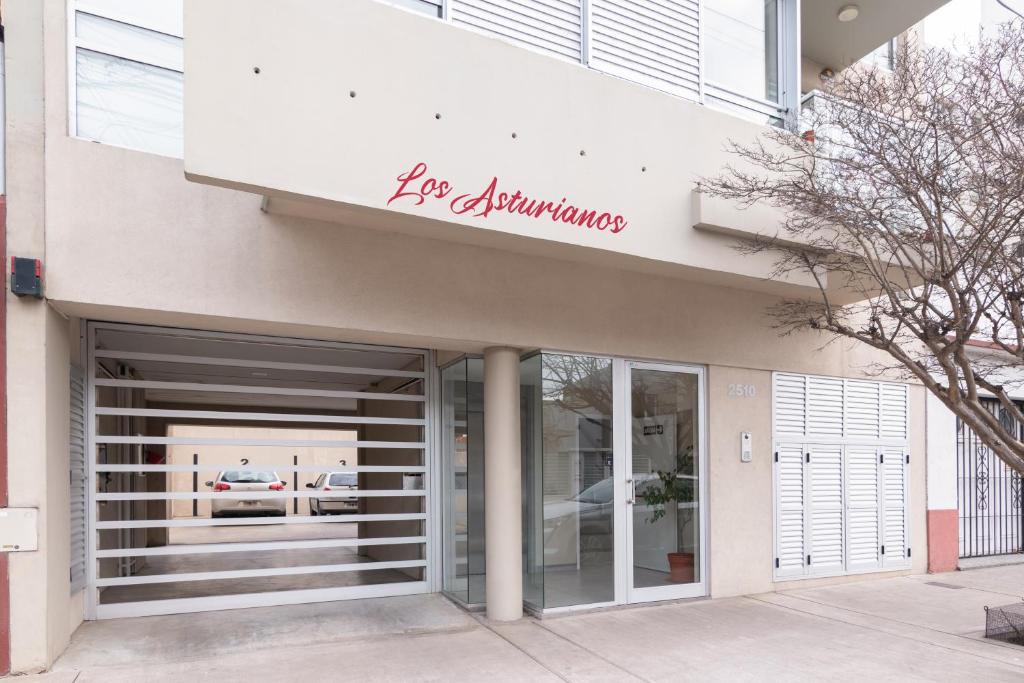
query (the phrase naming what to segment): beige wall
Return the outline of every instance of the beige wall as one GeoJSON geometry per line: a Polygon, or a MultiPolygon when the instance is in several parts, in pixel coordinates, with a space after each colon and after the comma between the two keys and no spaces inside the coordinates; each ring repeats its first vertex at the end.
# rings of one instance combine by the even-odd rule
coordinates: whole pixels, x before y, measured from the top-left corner
{"type": "MultiPolygon", "coordinates": [[[[40,301],[15,299],[5,287],[8,310],[7,326],[9,505],[39,508],[39,548],[36,552],[12,553],[9,558],[12,671],[37,669],[47,665],[64,647],[81,618],[81,595],[71,596],[68,566],[70,553],[68,497],[69,358],[77,337],[67,319],[40,301]]],[[[17,75],[7,80],[6,107],[7,245],[9,254],[40,258],[45,254],[45,203],[43,194],[45,121],[43,82],[43,6],[38,2],[12,1],[4,3],[4,22],[8,29],[5,46],[7,72],[17,75]]]]}
{"type": "MultiPolygon", "coordinates": [[[[472,351],[495,345],[589,352],[709,365],[712,593],[719,595],[771,589],[769,369],[856,377],[873,355],[808,333],[779,339],[763,315],[774,296],[696,282],[635,266],[635,262],[569,260],[545,243],[531,253],[408,234],[417,223],[399,224],[399,214],[373,215],[389,229],[369,229],[262,213],[258,196],[186,182],[183,162],[67,138],[65,7],[63,0],[8,0],[7,9],[9,241],[11,254],[44,257],[50,308],[39,302],[9,300],[8,341],[11,504],[40,506],[41,550],[12,556],[12,640],[15,671],[45,667],[64,646],[81,616],[81,600],[67,597],[67,362],[77,339],[60,313],[101,319],[472,351]],[[750,405],[734,406],[723,393],[732,377],[747,377],[764,389],[750,405]],[[741,420],[755,435],[754,463],[741,466],[736,453],[741,420]],[[757,515],[741,514],[755,504],[757,515]]],[[[650,260],[658,260],[663,237],[673,255],[693,267],[682,274],[701,275],[733,257],[724,238],[691,231],[686,214],[694,157],[714,158],[727,130],[750,130],[732,118],[672,100],[654,103],[659,124],[676,131],[656,146],[633,135],[641,129],[626,105],[605,106],[620,94],[648,102],[665,96],[594,74],[579,76],[600,93],[583,103],[590,111],[604,107],[622,119],[622,135],[582,139],[575,132],[606,130],[539,119],[536,112],[518,111],[530,125],[502,117],[502,137],[511,125],[540,137],[521,139],[527,150],[560,134],[572,157],[583,146],[596,179],[612,165],[633,168],[649,151],[653,191],[630,179],[625,193],[667,193],[678,200],[669,217],[657,216],[660,233],[644,233],[630,248],[650,260]]],[[[473,143],[479,155],[451,161],[466,183],[499,171],[550,194],[577,174],[566,160],[530,178],[532,166],[495,167],[499,154],[473,143]]],[[[923,463],[914,467],[912,495],[915,566],[925,557],[923,463]]],[[[924,414],[921,391],[914,389],[911,416],[914,453],[923,452],[924,414]]],[[[352,177],[355,158],[340,150],[329,167],[309,166],[323,177],[352,177]]],[[[446,93],[445,126],[458,124],[472,93],[446,93]]],[[[597,182],[578,199],[602,204],[609,190],[597,182]]],[[[549,78],[526,56],[524,77],[549,78]]],[[[445,147],[432,140],[432,163],[445,163],[445,147]]],[[[579,69],[558,67],[570,92],[579,69]]],[[[524,55],[501,46],[502,60],[524,55]]],[[[249,36],[246,45],[254,49],[267,44],[249,36]]],[[[350,89],[335,78],[331,87],[350,89]]],[[[434,125],[432,106],[424,111],[434,125]]]]}
{"type": "MultiPolygon", "coordinates": [[[[689,192],[701,176],[718,173],[726,161],[741,162],[724,151],[726,139],[752,142],[764,129],[740,118],[444,22],[371,0],[308,0],[280,13],[276,0],[186,0],[185,172],[194,179],[271,195],[270,209],[330,216],[340,221],[371,221],[381,229],[409,231],[536,253],[555,250],[565,258],[723,281],[755,289],[769,289],[770,256],[738,254],[725,238],[692,229],[694,209],[689,192]],[[454,216],[449,206],[455,196],[480,194],[496,176],[500,190],[610,213],[629,222],[618,234],[500,211],[486,217],[454,216]],[[420,163],[427,164],[427,175],[405,189],[409,191],[431,176],[454,186],[446,198],[389,200],[399,187],[396,178],[420,163]],[[302,207],[278,198],[315,198],[302,207]],[[403,225],[409,217],[432,219],[403,225]],[[331,65],[328,73],[310,65],[331,65]]],[[[775,221],[762,226],[766,232],[777,233],[779,214],[772,212],[775,221]]],[[[814,286],[811,278],[792,276],[804,289],[814,286]]]]}

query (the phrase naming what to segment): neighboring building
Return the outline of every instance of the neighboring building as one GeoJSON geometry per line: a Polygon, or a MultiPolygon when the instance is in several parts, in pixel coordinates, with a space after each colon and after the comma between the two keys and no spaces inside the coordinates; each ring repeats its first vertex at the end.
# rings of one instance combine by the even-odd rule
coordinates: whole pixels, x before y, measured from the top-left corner
{"type": "Polygon", "coordinates": [[[734,237],[773,229],[780,216],[761,206],[744,211],[696,193],[695,181],[727,164],[726,140],[753,140],[765,125],[794,125],[802,95],[816,88],[821,70],[845,68],[942,5],[943,0],[860,0],[853,20],[846,2],[782,0],[405,0],[401,2],[228,0],[3,0],[6,41],[7,256],[41,260],[45,299],[7,295],[7,534],[38,532],[38,548],[9,552],[11,670],[48,667],[82,620],[441,591],[493,618],[676,598],[740,595],[866,575],[924,572],[929,555],[925,392],[920,386],[870,380],[861,373],[875,355],[808,334],[779,338],[763,312],[780,297],[814,293],[809,279],[772,280],[770,257],[737,254],[734,237]],[[668,471],[676,499],[661,509],[645,494],[668,471]],[[353,513],[312,515],[311,501],[354,503],[353,513]],[[284,498],[284,516],[248,517],[246,507],[262,510],[284,498]]]}

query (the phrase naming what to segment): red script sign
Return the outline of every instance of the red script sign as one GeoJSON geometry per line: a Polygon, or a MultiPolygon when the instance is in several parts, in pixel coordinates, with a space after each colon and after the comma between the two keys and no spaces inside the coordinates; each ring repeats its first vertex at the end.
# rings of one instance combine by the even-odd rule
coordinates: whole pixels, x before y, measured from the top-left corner
{"type": "Polygon", "coordinates": [[[428,175],[428,166],[421,162],[396,178],[398,185],[397,189],[387,201],[387,205],[400,200],[412,201],[417,206],[428,200],[444,200],[453,214],[485,218],[497,211],[527,216],[537,219],[549,218],[553,222],[590,228],[617,234],[629,225],[623,216],[579,207],[567,203],[564,197],[558,202],[530,198],[517,189],[513,192],[499,191],[499,179],[494,176],[483,192],[454,194],[456,190],[450,182],[428,175]]]}

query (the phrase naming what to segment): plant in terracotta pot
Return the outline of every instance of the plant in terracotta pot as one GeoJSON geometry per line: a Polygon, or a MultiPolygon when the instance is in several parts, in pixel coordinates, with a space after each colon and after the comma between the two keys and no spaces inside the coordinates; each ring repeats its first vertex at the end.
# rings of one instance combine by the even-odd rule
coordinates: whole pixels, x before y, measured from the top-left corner
{"type": "MultiPolygon", "coordinates": [[[[674,468],[670,470],[661,470],[654,472],[657,478],[648,480],[638,493],[650,509],[650,513],[645,521],[652,524],[666,516],[669,510],[678,510],[678,504],[694,502],[696,480],[693,474],[693,450],[692,446],[677,454],[674,468]]],[[[694,562],[695,558],[694,552],[668,552],[667,556],[670,570],[669,580],[674,583],[693,583],[695,576],[694,562]]]]}

